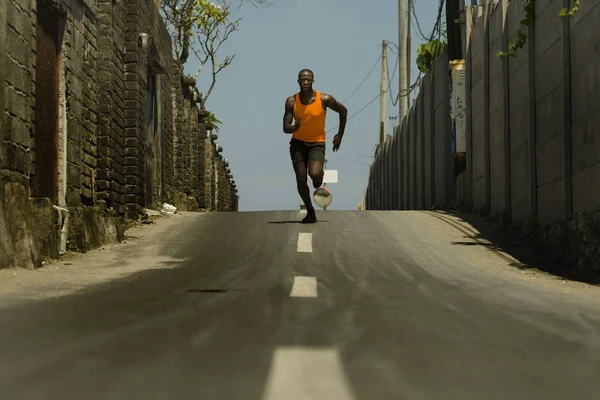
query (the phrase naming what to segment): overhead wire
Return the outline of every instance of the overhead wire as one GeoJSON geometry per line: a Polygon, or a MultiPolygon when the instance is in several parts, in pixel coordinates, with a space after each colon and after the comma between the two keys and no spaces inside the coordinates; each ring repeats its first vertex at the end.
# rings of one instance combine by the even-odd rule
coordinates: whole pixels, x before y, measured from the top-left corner
{"type": "MultiPolygon", "coordinates": [[[[370,105],[374,102],[381,97],[381,93],[375,97],[368,103],[366,105],[356,112],[351,116],[347,118],[347,121],[349,121],[363,111],[370,105]]],[[[339,127],[339,124],[334,127],[326,131],[328,133],[334,130],[339,127]]]]}
{"type": "Polygon", "coordinates": [[[364,79],[352,93],[341,102],[344,103],[352,97],[362,86],[370,76],[378,64],[382,57],[382,55],[380,55],[375,63],[364,79]]]}
{"type": "Polygon", "coordinates": [[[427,39],[421,28],[418,17],[417,16],[414,4],[415,0],[412,0],[409,4],[409,12],[411,12],[414,18],[415,24],[417,28],[417,32],[419,36],[422,40],[426,41],[427,39]]]}
{"type": "MultiPolygon", "coordinates": [[[[398,55],[396,58],[395,67],[394,65],[394,70],[391,77],[388,74],[388,92],[393,106],[396,106],[399,100],[399,96],[394,97],[392,94],[392,88],[391,83],[394,79],[399,63],[399,53],[397,53],[398,55]]],[[[389,42],[392,44],[397,47],[394,42],[389,42]]]]}
{"type": "MultiPolygon", "coordinates": [[[[414,4],[411,5],[407,11],[412,13],[416,22],[418,32],[422,39],[425,40],[432,41],[437,34],[441,34],[441,27],[440,23],[445,2],[445,0],[440,0],[436,21],[428,40],[424,35],[421,28],[416,15],[414,4]]],[[[399,92],[394,101],[392,94],[391,83],[395,76],[399,63],[400,55],[399,46],[392,42],[388,42],[395,46],[398,50],[394,70],[391,79],[388,75],[388,87],[390,94],[390,98],[394,106],[397,105],[401,95],[399,92]]],[[[341,102],[344,102],[351,98],[362,86],[370,76],[377,65],[382,58],[381,54],[365,78],[351,94],[341,102]]],[[[374,102],[382,96],[379,94],[346,120],[349,121],[358,115],[374,102]]],[[[421,80],[422,72],[419,70],[419,74],[414,84],[409,87],[405,96],[409,96],[412,91],[417,87],[421,80]]],[[[353,145],[343,157],[336,161],[339,161],[347,156],[354,146],[353,145]]],[[[328,133],[338,128],[339,124],[327,131],[328,133]]],[[[377,144],[374,149],[375,151],[377,148],[377,144]]]]}
{"type": "MultiPolygon", "coordinates": [[[[354,142],[344,153],[339,159],[335,160],[335,161],[339,162],[348,156],[350,153],[356,146],[360,141],[359,139],[355,137],[354,142]]],[[[364,131],[366,125],[370,120],[371,119],[367,117],[367,118],[364,122],[362,129],[364,131]]],[[[370,105],[372,106],[373,102],[373,100],[370,105]]],[[[365,108],[369,106],[368,104],[365,108]]]]}
{"type": "MultiPolygon", "coordinates": [[[[429,37],[429,39],[423,38],[429,42],[432,41],[437,34],[437,38],[441,37],[441,24],[440,24],[443,11],[445,3],[445,0],[440,0],[436,21],[429,37]]],[[[419,85],[422,75],[422,71],[419,70],[419,73],[416,79],[414,84],[413,84],[407,89],[407,93],[402,96],[409,96],[415,88],[419,85]]],[[[396,102],[397,103],[401,95],[399,92],[397,97],[396,102]]],[[[414,11],[414,5],[411,7],[414,14],[416,14],[414,11]]]]}
{"type": "MultiPolygon", "coordinates": [[[[436,21],[429,36],[429,39],[427,39],[421,28],[415,9],[413,0],[409,6],[408,12],[412,13],[417,27],[418,33],[423,40],[428,41],[432,41],[436,35],[439,37],[441,34],[441,27],[440,23],[443,11],[445,0],[440,0],[436,21]]],[[[401,95],[400,91],[395,98],[392,94],[392,87],[391,83],[394,79],[397,67],[400,57],[400,50],[397,44],[393,42],[388,42],[395,46],[397,50],[396,64],[391,79],[388,75],[388,89],[390,94],[390,98],[394,106],[398,105],[401,95]]],[[[422,71],[419,70],[419,73],[415,81],[407,90],[407,93],[403,96],[409,96],[420,83],[422,75],[422,71]]],[[[402,39],[404,39],[405,33],[402,34],[402,39]]],[[[375,145],[375,150],[378,148],[375,145]]]]}

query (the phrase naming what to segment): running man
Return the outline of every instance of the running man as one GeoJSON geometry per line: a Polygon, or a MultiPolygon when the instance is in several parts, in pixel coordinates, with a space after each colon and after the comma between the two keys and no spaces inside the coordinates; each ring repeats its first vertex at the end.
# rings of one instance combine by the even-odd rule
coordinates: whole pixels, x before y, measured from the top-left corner
{"type": "Polygon", "coordinates": [[[307,209],[307,214],[302,223],[317,223],[316,211],[312,205],[308,183],[307,174],[311,177],[315,189],[319,188],[323,182],[325,154],[326,130],[325,132],[326,112],[328,107],[339,114],[339,127],[338,132],[333,139],[333,151],[336,152],[340,147],[344,133],[347,117],[347,108],[336,100],[333,96],[313,90],[314,74],[310,69],[303,69],[298,76],[298,83],[300,87],[300,92],[286,100],[283,121],[283,131],[288,134],[293,134],[290,143],[290,154],[295,172],[298,192],[307,209]]]}

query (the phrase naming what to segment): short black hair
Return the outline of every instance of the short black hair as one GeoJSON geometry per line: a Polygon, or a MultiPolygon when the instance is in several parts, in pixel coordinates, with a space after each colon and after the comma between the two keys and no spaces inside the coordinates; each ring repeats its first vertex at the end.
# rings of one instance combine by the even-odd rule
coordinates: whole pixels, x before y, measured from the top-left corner
{"type": "Polygon", "coordinates": [[[305,72],[306,72],[310,73],[314,80],[314,74],[312,70],[308,69],[302,69],[298,74],[298,79],[299,79],[301,74],[305,72]]]}

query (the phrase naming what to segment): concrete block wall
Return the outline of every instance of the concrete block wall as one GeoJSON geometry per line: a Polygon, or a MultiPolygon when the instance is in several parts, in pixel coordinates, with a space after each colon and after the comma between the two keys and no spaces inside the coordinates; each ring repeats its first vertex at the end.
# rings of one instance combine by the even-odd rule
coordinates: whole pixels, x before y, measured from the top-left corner
{"type": "Polygon", "coordinates": [[[452,137],[450,114],[449,80],[447,52],[445,48],[443,53],[435,62],[430,73],[426,74],[421,83],[419,95],[401,124],[378,151],[370,171],[368,185],[365,196],[365,209],[394,210],[425,209],[435,207],[450,207],[455,204],[456,186],[453,170],[452,137]]]}
{"type": "Polygon", "coordinates": [[[591,190],[600,180],[600,114],[600,1],[587,0],[580,3],[577,18],[570,21],[569,30],[570,87],[571,104],[569,109],[570,115],[570,127],[572,159],[572,207],[574,213],[584,210],[597,209],[600,205],[600,190],[591,190]]]}
{"type": "Polygon", "coordinates": [[[535,100],[535,122],[537,186],[537,219],[546,222],[553,222],[563,219],[565,206],[564,155],[563,149],[564,143],[563,127],[564,123],[563,102],[564,91],[562,74],[563,56],[562,20],[557,16],[563,6],[562,0],[541,1],[535,8],[536,19],[534,26],[534,49],[533,64],[535,80],[534,84],[535,100]]]}
{"type": "MultiPolygon", "coordinates": [[[[508,59],[508,107],[504,111],[508,113],[505,117],[508,124],[509,138],[509,164],[510,169],[508,182],[510,186],[508,190],[510,197],[510,219],[517,221],[523,221],[531,218],[535,199],[531,189],[532,173],[536,173],[534,168],[532,171],[532,153],[534,142],[531,138],[531,123],[535,122],[534,108],[529,99],[533,100],[533,87],[529,86],[530,74],[529,61],[531,57],[530,50],[531,42],[524,50],[517,53],[515,58],[508,59]]],[[[514,42],[520,25],[519,21],[525,18],[525,12],[522,7],[509,7],[507,13],[507,30],[506,34],[510,43],[514,42]]]]}
{"type": "MultiPolygon", "coordinates": [[[[535,5],[535,21],[527,30],[527,44],[514,56],[503,60],[496,55],[515,40],[524,12],[521,3],[502,1],[478,9],[468,8],[467,15],[481,15],[469,23],[468,51],[466,55],[467,97],[467,170],[457,178],[462,193],[456,193],[457,183],[449,177],[453,167],[449,137],[448,64],[445,54],[436,61],[433,71],[424,77],[416,104],[400,130],[398,171],[399,181],[392,183],[401,193],[400,210],[421,207],[419,193],[423,191],[424,207],[453,207],[453,199],[464,198],[467,205],[486,214],[501,217],[505,222],[520,223],[533,220],[547,225],[571,219],[578,212],[600,210],[600,191],[595,189],[600,181],[600,134],[597,127],[600,122],[600,36],[600,0],[589,0],[581,2],[575,18],[559,18],[561,8],[573,6],[570,0],[536,0],[535,5]],[[419,143],[423,140],[422,161],[419,143]]],[[[365,201],[367,209],[380,209],[381,162],[382,152],[375,160],[371,170],[365,201]]]]}
{"type": "Polygon", "coordinates": [[[524,14],[521,5],[510,3],[503,11],[501,2],[475,22],[470,40],[470,51],[466,59],[470,68],[471,102],[472,106],[470,123],[471,147],[469,154],[472,169],[469,177],[472,190],[466,195],[474,207],[490,214],[503,214],[506,221],[517,223],[533,220],[548,224],[571,219],[575,213],[588,210],[597,210],[600,206],[600,192],[591,189],[600,177],[596,171],[600,157],[595,146],[597,134],[594,128],[599,117],[600,89],[597,66],[600,60],[597,50],[600,34],[600,0],[582,2],[576,18],[558,18],[560,10],[573,4],[560,0],[538,0],[535,4],[535,20],[528,32],[528,44],[513,57],[504,62],[495,54],[513,40],[524,14]],[[505,23],[498,25],[506,11],[505,23]]]}
{"type": "Polygon", "coordinates": [[[426,162],[424,142],[425,137],[424,136],[424,96],[423,92],[419,92],[416,101],[416,114],[414,119],[415,139],[415,189],[416,209],[425,209],[425,164],[426,162]]]}
{"type": "Polygon", "coordinates": [[[122,239],[126,220],[136,219],[145,214],[145,207],[160,208],[163,202],[175,203],[183,198],[185,208],[197,210],[200,205],[217,204],[215,183],[221,182],[223,200],[219,202],[226,211],[237,210],[237,193],[229,179],[230,171],[219,181],[213,167],[221,157],[207,135],[203,119],[206,111],[198,109],[193,96],[193,84],[183,76],[180,65],[172,61],[171,40],[154,0],[8,0],[0,2],[0,159],[0,267],[40,267],[43,257],[55,257],[67,250],[87,251],[106,242],[122,239]],[[139,45],[138,36],[142,32],[150,37],[146,49],[139,45]]]}
{"type": "Polygon", "coordinates": [[[441,55],[435,62],[433,67],[435,79],[433,81],[434,125],[433,123],[434,135],[434,151],[433,155],[434,187],[433,206],[438,207],[452,207],[455,203],[455,182],[453,170],[452,137],[450,113],[450,101],[449,88],[450,84],[448,66],[448,53],[447,48],[444,48],[441,55]]]}
{"type": "Polygon", "coordinates": [[[434,95],[432,87],[432,83],[433,74],[428,74],[423,77],[420,88],[423,98],[423,128],[423,164],[424,188],[424,208],[430,208],[435,203],[434,194],[434,180],[433,176],[434,170],[434,125],[434,105],[433,103],[434,95]]]}
{"type": "Polygon", "coordinates": [[[489,99],[489,93],[486,89],[488,85],[489,75],[486,71],[489,59],[489,49],[486,45],[486,30],[483,23],[476,23],[472,28],[472,32],[469,39],[470,43],[467,59],[467,76],[470,76],[470,112],[471,118],[466,121],[471,124],[467,132],[470,137],[471,151],[467,156],[468,162],[471,166],[470,178],[472,182],[471,191],[467,195],[467,202],[470,202],[475,209],[484,209],[489,202],[489,194],[488,189],[489,173],[487,159],[489,155],[484,149],[488,147],[489,136],[487,135],[488,117],[486,113],[489,99]]]}
{"type": "Polygon", "coordinates": [[[504,115],[503,64],[503,60],[496,54],[503,49],[503,10],[498,2],[496,7],[492,10],[487,25],[488,49],[487,55],[488,61],[487,73],[488,77],[488,99],[489,105],[486,113],[487,117],[489,150],[489,171],[490,199],[489,207],[492,214],[498,213],[506,209],[505,189],[506,175],[505,177],[504,126],[505,122],[504,115]]]}

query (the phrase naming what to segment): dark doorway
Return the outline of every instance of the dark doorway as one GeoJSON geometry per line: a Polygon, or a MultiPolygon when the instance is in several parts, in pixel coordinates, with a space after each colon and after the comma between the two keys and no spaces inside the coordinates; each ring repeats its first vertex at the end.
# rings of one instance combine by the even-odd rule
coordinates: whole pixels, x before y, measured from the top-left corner
{"type": "Polygon", "coordinates": [[[154,201],[153,197],[154,193],[154,179],[155,157],[155,148],[157,125],[157,100],[156,75],[150,68],[148,71],[148,76],[146,98],[146,179],[145,202],[145,206],[152,209],[154,201]]]}
{"type": "Polygon", "coordinates": [[[58,187],[59,105],[59,77],[60,59],[63,25],[62,17],[58,14],[42,0],[37,0],[37,16],[36,47],[37,51],[36,68],[35,124],[35,168],[31,188],[33,197],[48,197],[56,204],[58,187]]]}

